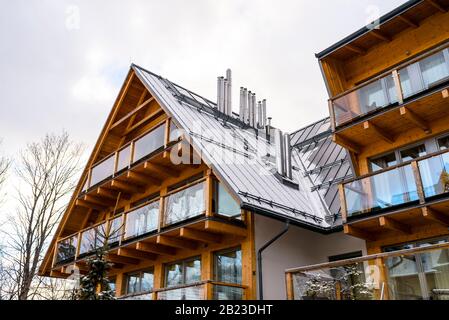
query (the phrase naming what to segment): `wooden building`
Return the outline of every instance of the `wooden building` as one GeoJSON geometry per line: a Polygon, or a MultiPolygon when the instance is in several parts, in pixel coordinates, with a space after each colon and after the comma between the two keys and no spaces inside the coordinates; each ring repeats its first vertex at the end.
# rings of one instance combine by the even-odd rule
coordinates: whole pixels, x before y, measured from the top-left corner
{"type": "MultiPolygon", "coordinates": [[[[321,271],[327,274],[353,266],[366,270],[364,276],[372,278],[371,271],[375,273],[376,283],[374,297],[380,299],[449,299],[449,178],[449,156],[447,152],[449,141],[449,0],[423,0],[408,2],[382,17],[378,21],[361,29],[317,55],[329,95],[329,110],[333,141],[348,150],[354,176],[341,182],[338,187],[344,233],[365,240],[368,257],[352,257],[348,261],[332,262],[292,269],[287,272],[288,278],[321,271]]],[[[337,290],[333,298],[343,297],[337,290]]]]}

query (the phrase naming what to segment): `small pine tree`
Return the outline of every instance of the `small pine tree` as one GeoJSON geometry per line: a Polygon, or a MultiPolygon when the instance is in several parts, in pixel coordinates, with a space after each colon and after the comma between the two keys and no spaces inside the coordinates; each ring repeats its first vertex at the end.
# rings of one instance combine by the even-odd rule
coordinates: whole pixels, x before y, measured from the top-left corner
{"type": "Polygon", "coordinates": [[[75,300],[115,300],[114,291],[110,289],[109,281],[107,277],[108,272],[113,265],[105,259],[105,252],[104,248],[100,248],[95,251],[95,255],[87,260],[88,267],[88,271],[87,275],[83,276],[80,281],[80,286],[75,295],[75,300]]]}

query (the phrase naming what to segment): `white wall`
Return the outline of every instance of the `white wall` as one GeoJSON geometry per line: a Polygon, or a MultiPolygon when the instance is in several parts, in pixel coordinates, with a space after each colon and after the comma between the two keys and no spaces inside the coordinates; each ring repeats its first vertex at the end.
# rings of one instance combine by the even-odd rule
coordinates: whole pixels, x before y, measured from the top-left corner
{"type": "MultiPolygon", "coordinates": [[[[321,234],[298,227],[290,225],[289,231],[264,251],[262,257],[264,299],[268,299],[279,300],[286,299],[285,274],[285,269],[326,262],[328,262],[328,257],[357,251],[361,251],[366,255],[366,250],[365,241],[346,235],[341,232],[325,235],[321,234]]],[[[256,254],[261,246],[283,230],[285,223],[256,214],[255,215],[255,232],[256,254]]]]}

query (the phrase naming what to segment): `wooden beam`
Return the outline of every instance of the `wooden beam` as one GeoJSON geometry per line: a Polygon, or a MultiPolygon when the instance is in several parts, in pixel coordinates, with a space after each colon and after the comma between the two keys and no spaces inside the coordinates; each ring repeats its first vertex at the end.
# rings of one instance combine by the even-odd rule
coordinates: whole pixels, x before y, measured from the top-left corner
{"type": "Polygon", "coordinates": [[[361,149],[360,146],[352,141],[337,134],[333,134],[332,138],[333,142],[334,142],[345,148],[350,151],[356,154],[359,154],[361,149]]]}
{"type": "Polygon", "coordinates": [[[163,111],[160,107],[159,109],[153,112],[136,123],[126,130],[125,131],[122,135],[122,137],[127,135],[129,134],[140,127],[142,125],[150,120],[155,118],[161,114],[163,114],[163,111]]]}
{"type": "Polygon", "coordinates": [[[176,255],[176,249],[167,246],[155,244],[153,243],[137,242],[136,245],[136,250],[152,253],[163,255],[173,256],[176,255]]]}
{"type": "Polygon", "coordinates": [[[366,50],[356,46],[352,44],[349,44],[343,47],[346,48],[349,50],[362,55],[366,53],[366,50]]]}
{"type": "Polygon", "coordinates": [[[245,237],[246,237],[248,233],[246,228],[240,227],[233,225],[216,221],[208,220],[205,223],[205,230],[207,230],[213,232],[224,234],[229,234],[234,236],[245,237]]]}
{"type": "Polygon", "coordinates": [[[411,19],[407,17],[406,17],[403,15],[399,15],[398,18],[402,21],[408,25],[413,28],[418,28],[419,26],[419,24],[415,22],[411,19]]]}
{"type": "Polygon", "coordinates": [[[400,110],[400,115],[405,117],[411,122],[421,129],[426,133],[429,134],[431,133],[431,129],[427,122],[423,119],[414,113],[406,107],[401,107],[400,110]]]}
{"type": "Polygon", "coordinates": [[[144,163],[144,169],[157,174],[163,177],[178,177],[180,173],[179,172],[179,171],[173,168],[170,168],[160,165],[153,164],[148,161],[144,163]]]}
{"type": "Polygon", "coordinates": [[[98,187],[96,192],[96,196],[97,195],[101,197],[110,199],[116,201],[119,195],[120,195],[120,199],[121,198],[129,200],[131,197],[131,195],[127,193],[109,189],[107,189],[103,187],[98,187]]]}
{"type": "Polygon", "coordinates": [[[222,239],[221,235],[206,232],[199,230],[184,227],[180,229],[180,237],[184,238],[198,241],[208,243],[220,243],[222,239]]]}
{"type": "Polygon", "coordinates": [[[369,33],[373,36],[383,41],[387,42],[391,42],[392,40],[391,38],[380,31],[375,29],[374,29],[369,33]]]}
{"type": "Polygon", "coordinates": [[[442,89],[442,97],[445,99],[449,97],[449,91],[448,89],[444,89],[443,91],[442,89]]]}
{"type": "Polygon", "coordinates": [[[136,265],[140,263],[140,260],[138,259],[121,256],[114,254],[111,253],[107,254],[107,260],[108,260],[113,263],[128,264],[136,265]]]}
{"type": "Polygon", "coordinates": [[[449,216],[435,210],[428,207],[423,207],[422,209],[422,213],[423,217],[427,219],[438,223],[445,226],[449,226],[449,216]]]}
{"type": "Polygon", "coordinates": [[[128,183],[125,183],[121,181],[116,180],[112,180],[111,183],[111,187],[115,189],[129,193],[144,193],[145,190],[142,188],[138,186],[132,185],[128,183]]]}
{"type": "Polygon", "coordinates": [[[156,260],[157,256],[157,254],[150,253],[133,249],[127,248],[119,248],[117,254],[119,256],[121,256],[131,258],[147,260],[152,260],[152,261],[156,260]]]}
{"type": "Polygon", "coordinates": [[[379,225],[382,227],[392,230],[401,232],[405,234],[411,234],[411,229],[409,226],[387,217],[379,217],[379,225]]]}
{"type": "Polygon", "coordinates": [[[369,130],[381,139],[391,144],[394,143],[394,138],[389,134],[385,132],[381,129],[369,121],[365,121],[363,124],[364,131],[365,130],[369,130]]]}
{"type": "Polygon", "coordinates": [[[148,105],[148,104],[154,100],[154,99],[155,98],[151,97],[137,107],[126,115],[117,121],[111,126],[109,130],[111,130],[122,124],[131,117],[138,112],[148,105]]]}
{"type": "Polygon", "coordinates": [[[102,206],[106,206],[107,207],[115,205],[115,201],[114,201],[110,199],[98,198],[94,196],[90,195],[85,195],[83,198],[83,200],[88,202],[102,206]]]}
{"type": "Polygon", "coordinates": [[[156,243],[159,244],[165,245],[170,247],[184,249],[195,250],[198,246],[196,242],[192,241],[188,241],[184,239],[180,239],[166,236],[162,235],[158,235],[157,238],[156,243]]]}
{"type": "Polygon", "coordinates": [[[161,184],[161,180],[145,174],[129,171],[126,174],[126,178],[129,180],[134,182],[140,185],[146,185],[150,184],[159,185],[161,184]]]}
{"type": "Polygon", "coordinates": [[[374,241],[375,240],[375,236],[373,234],[358,228],[348,225],[344,225],[344,233],[352,236],[366,240],[374,241]]]}
{"type": "Polygon", "coordinates": [[[448,10],[441,5],[435,0],[424,0],[427,2],[432,6],[438,10],[439,11],[443,13],[446,13],[448,10]]]}
{"type": "Polygon", "coordinates": [[[104,206],[96,204],[89,202],[86,201],[81,199],[77,199],[75,203],[76,206],[78,206],[90,209],[94,209],[100,211],[104,210],[107,207],[105,206],[104,206]]]}

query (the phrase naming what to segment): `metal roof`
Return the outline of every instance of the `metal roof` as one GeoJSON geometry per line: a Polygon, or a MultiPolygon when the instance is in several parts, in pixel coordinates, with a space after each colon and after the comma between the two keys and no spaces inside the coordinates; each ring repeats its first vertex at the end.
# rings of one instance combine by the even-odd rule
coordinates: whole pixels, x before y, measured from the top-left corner
{"type": "Polygon", "coordinates": [[[194,149],[201,154],[202,159],[213,169],[215,173],[240,201],[241,208],[250,208],[256,212],[290,220],[294,223],[310,228],[325,232],[333,226],[332,216],[327,207],[322,190],[318,189],[311,179],[312,175],[306,173],[307,163],[303,163],[301,151],[297,147],[293,149],[292,158],[294,183],[286,183],[275,174],[275,146],[255,129],[247,126],[238,119],[238,115],[228,116],[218,111],[215,103],[141,67],[132,64],[132,67],[141,81],[178,126],[186,132],[194,149]]]}
{"type": "MultiPolygon", "coordinates": [[[[321,59],[335,51],[340,48],[350,43],[356,39],[373,30],[369,27],[365,26],[360,29],[341,40],[324,50],[314,55],[319,59],[321,59]]],[[[409,0],[400,6],[389,12],[379,18],[379,26],[402,14],[406,11],[425,0],[409,0]]]]}
{"type": "Polygon", "coordinates": [[[334,225],[338,224],[340,220],[340,202],[338,192],[338,183],[353,176],[353,172],[350,164],[348,152],[342,147],[332,141],[332,135],[330,127],[330,118],[325,118],[291,134],[291,143],[294,150],[297,150],[306,177],[308,177],[313,185],[312,190],[317,190],[325,202],[329,210],[334,216],[334,225]]]}

